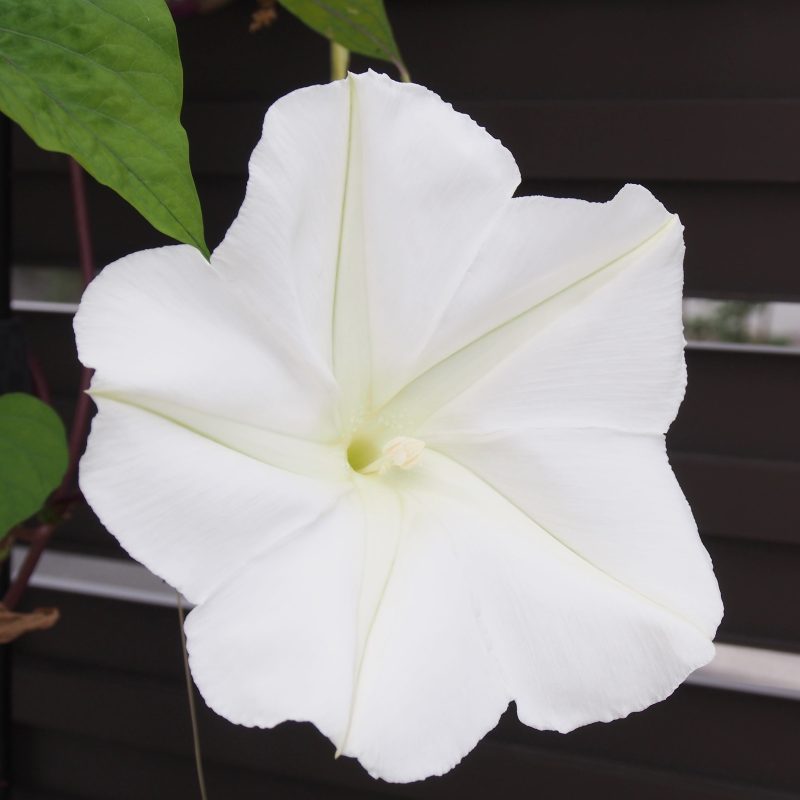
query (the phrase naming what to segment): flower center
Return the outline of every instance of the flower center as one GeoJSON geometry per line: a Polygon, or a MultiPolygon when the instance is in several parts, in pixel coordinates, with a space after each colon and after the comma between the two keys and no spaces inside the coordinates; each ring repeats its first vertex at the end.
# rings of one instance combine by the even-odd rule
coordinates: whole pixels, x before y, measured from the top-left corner
{"type": "Polygon", "coordinates": [[[351,441],[347,451],[347,459],[352,469],[363,474],[372,474],[383,475],[394,466],[404,470],[412,468],[419,460],[426,444],[421,440],[406,436],[398,436],[391,439],[381,446],[374,439],[357,435],[351,441]]]}

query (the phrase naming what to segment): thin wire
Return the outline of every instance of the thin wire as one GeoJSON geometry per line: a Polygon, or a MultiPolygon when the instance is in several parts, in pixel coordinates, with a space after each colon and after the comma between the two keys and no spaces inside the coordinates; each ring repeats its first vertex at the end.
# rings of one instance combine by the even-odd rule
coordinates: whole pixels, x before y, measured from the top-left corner
{"type": "Polygon", "coordinates": [[[177,592],[177,608],[179,624],[179,629],[185,677],[192,731],[195,765],[201,800],[208,800],[205,783],[200,744],[199,732],[193,686],[189,665],[184,626],[184,610],[181,595],[177,592]]]}

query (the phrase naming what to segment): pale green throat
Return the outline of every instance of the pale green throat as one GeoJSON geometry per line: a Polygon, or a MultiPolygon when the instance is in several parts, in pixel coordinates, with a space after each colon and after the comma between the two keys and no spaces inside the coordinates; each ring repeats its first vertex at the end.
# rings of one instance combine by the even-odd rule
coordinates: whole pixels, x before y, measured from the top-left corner
{"type": "Polygon", "coordinates": [[[361,434],[356,434],[351,441],[347,449],[347,460],[352,469],[362,474],[369,474],[384,475],[390,468],[395,467],[405,470],[412,468],[418,463],[426,444],[418,439],[406,436],[397,436],[391,439],[381,446],[380,440],[361,434]]]}

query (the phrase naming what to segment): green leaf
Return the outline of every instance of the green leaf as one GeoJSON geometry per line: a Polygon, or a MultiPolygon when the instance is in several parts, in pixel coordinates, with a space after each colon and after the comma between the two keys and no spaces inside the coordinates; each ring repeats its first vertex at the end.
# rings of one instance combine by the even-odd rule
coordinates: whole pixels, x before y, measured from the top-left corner
{"type": "Polygon", "coordinates": [[[408,73],[400,55],[382,0],[279,0],[284,7],[314,30],[354,52],[391,62],[397,67],[404,79],[408,80],[408,73]]]}
{"type": "Polygon", "coordinates": [[[59,484],[67,468],[68,452],[64,427],[58,415],[46,404],[27,394],[11,393],[0,396],[0,540],[13,527],[38,511],[48,496],[59,484]]]}
{"type": "Polygon", "coordinates": [[[19,124],[40,147],[69,154],[98,180],[116,191],[160,231],[180,241],[194,245],[206,255],[200,206],[189,165],[187,137],[179,119],[182,102],[182,71],[174,24],[163,0],[0,0],[0,109],[19,124]]]}

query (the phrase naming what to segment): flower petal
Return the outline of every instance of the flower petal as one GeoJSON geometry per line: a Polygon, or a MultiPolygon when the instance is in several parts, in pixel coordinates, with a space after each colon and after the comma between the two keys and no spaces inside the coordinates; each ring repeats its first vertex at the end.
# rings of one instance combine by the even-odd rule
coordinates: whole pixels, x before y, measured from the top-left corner
{"type": "MultiPolygon", "coordinates": [[[[516,699],[521,720],[536,727],[566,730],[581,724],[620,717],[665,697],[691,670],[712,657],[711,643],[692,623],[602,571],[559,542],[472,473],[428,449],[414,471],[391,473],[387,488],[363,478],[366,524],[351,495],[298,533],[251,559],[234,581],[225,584],[190,616],[187,624],[195,679],[210,706],[239,724],[271,726],[285,719],[306,719],[315,723],[346,754],[356,756],[374,776],[396,781],[412,780],[449,770],[492,727],[510,699],[516,699]]],[[[701,554],[686,547],[687,571],[701,554]]],[[[596,497],[589,495],[587,515],[601,507],[596,497]]],[[[658,462],[653,451],[638,455],[640,471],[648,456],[658,462]]]]}
{"type": "Polygon", "coordinates": [[[97,371],[91,387],[96,394],[108,393],[143,406],[165,403],[214,417],[310,439],[330,440],[336,437],[333,410],[337,391],[330,375],[281,343],[266,316],[257,316],[230,290],[193,247],[174,246],[134,253],[106,267],[86,290],[74,323],[81,362],[97,371]]]}
{"type": "Polygon", "coordinates": [[[274,467],[222,445],[148,411],[104,397],[97,399],[99,408],[80,467],[80,486],[88,501],[101,520],[133,557],[182,592],[191,602],[199,603],[268,546],[325,513],[351,485],[347,483],[309,478],[274,467]]]}
{"type": "Polygon", "coordinates": [[[414,502],[407,503],[395,491],[362,481],[358,506],[352,496],[305,530],[251,562],[238,577],[190,614],[186,626],[193,676],[209,706],[233,722],[270,728],[284,719],[310,720],[337,745],[337,751],[357,758],[373,776],[393,781],[411,781],[450,770],[493,725],[509,701],[475,614],[463,605],[470,599],[449,532],[432,525],[414,502]]]}
{"type": "MultiPolygon", "coordinates": [[[[571,497],[585,497],[585,514],[565,515],[579,534],[563,542],[473,472],[437,452],[426,449],[414,471],[388,473],[386,483],[367,504],[367,540],[377,536],[385,555],[371,560],[372,573],[360,591],[359,635],[346,637],[349,646],[356,642],[352,706],[340,750],[359,759],[372,775],[396,782],[413,780],[449,770],[491,728],[512,698],[524,723],[540,728],[565,731],[590,722],[615,719],[665,698],[693,670],[713,657],[712,633],[718,619],[719,602],[714,580],[685,508],[667,481],[668,500],[653,511],[684,527],[675,532],[673,547],[653,541],[664,529],[641,532],[647,543],[638,546],[629,535],[625,541],[633,550],[633,567],[623,563],[620,541],[608,545],[606,562],[593,563],[570,546],[590,538],[580,527],[593,512],[609,514],[609,509],[582,483],[571,497]],[[647,545],[668,558],[660,573],[647,545]],[[682,615],[692,601],[705,603],[700,614],[682,615]],[[704,584],[701,588],[688,586],[682,571],[704,584]],[[654,578],[653,594],[641,588],[654,578]]],[[[653,439],[643,452],[624,453],[656,482],[637,509],[664,489],[663,456],[653,439]]],[[[630,525],[633,515],[622,514],[615,520],[599,519],[599,539],[613,528],[614,522],[630,525]]]]}
{"type": "MultiPolygon", "coordinates": [[[[481,626],[522,722],[537,728],[564,731],[595,721],[608,721],[644,708],[668,696],[690,672],[712,659],[714,649],[706,633],[675,611],[615,579],[570,549],[469,471],[438,453],[429,452],[412,493],[449,533],[459,556],[464,585],[469,587],[473,606],[480,614],[481,626]]],[[[432,665],[437,664],[438,650],[428,654],[432,665]]],[[[451,682],[462,680],[457,672],[450,675],[451,682]]]]}
{"type": "Polygon", "coordinates": [[[271,727],[285,720],[311,720],[331,741],[340,742],[345,733],[351,699],[356,653],[356,612],[360,580],[363,521],[359,500],[351,494],[299,531],[249,560],[237,576],[189,614],[185,626],[192,675],[208,706],[232,722],[248,726],[271,727]]]}
{"type": "MultiPolygon", "coordinates": [[[[383,403],[416,374],[420,352],[437,325],[439,313],[452,296],[504,205],[508,203],[521,177],[511,154],[471,119],[456,112],[433,93],[417,85],[399,83],[371,72],[350,77],[350,125],[348,175],[343,198],[343,223],[334,312],[334,334],[344,345],[333,349],[336,358],[369,358],[372,376],[370,401],[374,405],[383,403]],[[368,351],[365,355],[355,348],[362,318],[368,351]]],[[[348,376],[347,364],[339,364],[336,374],[348,376]]]]}
{"type": "Polygon", "coordinates": [[[358,655],[348,727],[344,739],[338,743],[340,752],[357,758],[372,776],[395,782],[406,782],[444,773],[456,765],[497,722],[510,699],[487,644],[480,618],[471,603],[453,532],[436,524],[414,497],[393,487],[386,489],[368,479],[362,482],[367,525],[365,566],[359,602],[358,655]]]}
{"type": "MultiPolygon", "coordinates": [[[[520,180],[512,155],[484,130],[424,88],[370,72],[332,84],[300,90],[276,102],[266,115],[262,138],[252,154],[246,196],[238,216],[210,260],[215,274],[199,274],[203,259],[188,248],[175,247],[135,254],[106,270],[87,295],[76,325],[83,361],[98,368],[105,386],[116,377],[145,392],[141,381],[191,352],[226,353],[225,373],[213,368],[218,394],[228,389],[227,401],[202,410],[264,426],[269,418],[273,429],[315,436],[329,435],[323,408],[307,408],[313,398],[332,413],[330,371],[334,370],[345,399],[345,416],[387,399],[416,373],[419,354],[437,324],[438,312],[452,296],[499,213],[520,180]],[[224,380],[241,365],[265,360],[252,350],[254,328],[260,328],[276,363],[268,368],[285,373],[275,387],[279,392],[287,381],[306,382],[295,397],[272,395],[265,404],[257,369],[248,380],[224,380]],[[180,311],[172,303],[181,284],[192,287],[180,311]],[[148,359],[133,359],[129,369],[129,355],[148,349],[148,359]],[[315,424],[295,418],[310,411],[315,424]],[[223,321],[230,315],[242,317],[232,326],[223,321]],[[257,397],[262,415],[249,405],[257,397]],[[218,338],[206,342],[203,330],[218,338]],[[142,328],[134,337],[130,327],[142,328]]],[[[161,395],[189,408],[210,390],[190,375],[191,385],[157,380],[161,395]]]]}
{"type": "Polygon", "coordinates": [[[689,621],[712,639],[721,618],[722,606],[710,559],[701,543],[691,512],[669,465],[662,436],[633,434],[594,429],[535,430],[476,439],[436,440],[429,444],[472,472],[559,541],[602,572],[689,621]]]}
{"type": "Polygon", "coordinates": [[[611,427],[630,431],[663,432],[674,417],[685,387],[681,314],[683,228],[643,188],[630,186],[606,205],[554,200],[523,203],[496,231],[476,267],[474,284],[465,283],[463,302],[458,295],[450,307],[449,346],[457,346],[470,326],[483,333],[432,366],[387,405],[383,413],[400,415],[410,420],[409,429],[424,440],[432,433],[509,431],[526,427],[611,427]],[[491,323],[506,315],[505,321],[487,331],[478,317],[478,284],[484,284],[491,323]],[[514,258],[527,266],[532,279],[524,282],[525,269],[510,270],[514,258]]]}
{"type": "Polygon", "coordinates": [[[211,259],[214,268],[232,291],[264,317],[270,319],[277,338],[304,352],[298,363],[323,364],[328,371],[331,365],[331,329],[336,267],[339,256],[349,131],[349,86],[344,80],[321,86],[313,86],[295,91],[273,103],[266,115],[262,135],[250,158],[248,187],[240,211],[211,259]]]}
{"type": "Polygon", "coordinates": [[[553,198],[541,196],[520,197],[505,205],[490,234],[441,317],[441,323],[428,346],[428,357],[436,359],[444,357],[498,326],[536,306],[631,252],[662,228],[672,217],[643,186],[628,184],[609,202],[599,203],[567,198],[553,198]]]}
{"type": "Polygon", "coordinates": [[[275,319],[286,337],[303,339],[336,373],[350,410],[388,399],[414,374],[419,353],[434,328],[440,310],[458,286],[500,209],[510,198],[521,176],[509,151],[472,121],[423,87],[399,83],[372,71],[331,84],[299,90],[276,102],[266,116],[263,135],[252,156],[246,198],[238,216],[211,259],[217,270],[241,295],[275,319]]]}

